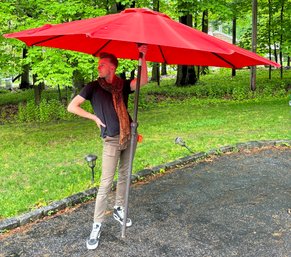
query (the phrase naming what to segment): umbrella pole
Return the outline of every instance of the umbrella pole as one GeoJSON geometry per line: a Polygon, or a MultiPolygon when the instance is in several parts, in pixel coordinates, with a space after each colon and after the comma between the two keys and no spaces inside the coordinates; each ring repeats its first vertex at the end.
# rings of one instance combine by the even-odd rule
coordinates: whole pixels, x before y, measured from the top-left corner
{"type": "Polygon", "coordinates": [[[135,94],[134,107],[134,111],[133,120],[131,124],[131,134],[130,151],[129,164],[127,181],[126,186],[125,198],[124,215],[122,227],[122,238],[126,237],[125,236],[126,228],[126,223],[128,215],[129,190],[130,190],[131,177],[132,171],[135,148],[137,141],[137,130],[138,122],[137,124],[138,105],[140,86],[141,77],[142,65],[142,61],[143,53],[140,52],[139,55],[138,72],[137,77],[135,94]]]}

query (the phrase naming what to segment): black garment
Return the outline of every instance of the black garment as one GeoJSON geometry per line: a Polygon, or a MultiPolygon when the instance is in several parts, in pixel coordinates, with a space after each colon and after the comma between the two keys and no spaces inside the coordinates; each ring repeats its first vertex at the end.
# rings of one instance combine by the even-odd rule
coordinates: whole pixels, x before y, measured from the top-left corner
{"type": "MultiPolygon", "coordinates": [[[[93,108],[95,114],[106,126],[105,128],[101,126],[101,137],[105,138],[107,136],[113,137],[114,136],[119,135],[120,131],[118,117],[114,108],[112,96],[109,92],[103,89],[96,80],[87,84],[81,91],[79,95],[86,99],[90,101],[93,108]]],[[[128,105],[128,98],[129,94],[135,92],[131,90],[130,85],[131,80],[124,80],[123,93],[123,99],[127,109],[128,105]]]]}

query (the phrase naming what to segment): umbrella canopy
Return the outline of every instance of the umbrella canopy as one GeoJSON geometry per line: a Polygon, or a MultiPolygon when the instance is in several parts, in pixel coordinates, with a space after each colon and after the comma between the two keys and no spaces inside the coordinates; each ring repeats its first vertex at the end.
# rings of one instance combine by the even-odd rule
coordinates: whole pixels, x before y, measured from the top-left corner
{"type": "Polygon", "coordinates": [[[48,24],[41,27],[4,35],[6,38],[16,38],[24,42],[29,46],[42,46],[73,50],[90,54],[96,56],[101,52],[108,52],[113,54],[120,58],[133,59],[138,59],[138,49],[136,43],[147,44],[148,46],[146,60],[149,61],[173,64],[195,65],[240,68],[245,66],[260,65],[272,65],[278,68],[280,65],[256,54],[233,45],[173,20],[164,14],[143,8],[130,8],[120,13],[94,18],[53,25],[48,24]]]}

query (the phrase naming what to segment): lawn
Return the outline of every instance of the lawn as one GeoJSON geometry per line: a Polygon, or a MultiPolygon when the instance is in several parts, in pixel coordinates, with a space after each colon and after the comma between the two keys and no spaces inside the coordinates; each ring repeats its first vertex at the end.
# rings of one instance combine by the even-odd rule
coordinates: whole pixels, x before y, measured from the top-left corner
{"type": "MultiPolygon", "coordinates": [[[[0,136],[1,140],[0,151],[0,219],[16,215],[30,210],[92,187],[90,170],[86,164],[84,158],[86,154],[93,153],[99,157],[97,162],[96,175],[97,185],[100,173],[102,145],[98,130],[92,122],[82,119],[45,123],[17,123],[0,125],[0,136]]],[[[288,104],[289,99],[288,95],[279,97],[267,97],[244,100],[204,99],[189,97],[159,101],[147,105],[139,111],[139,133],[143,135],[144,141],[139,144],[134,162],[134,172],[143,169],[171,161],[189,154],[188,150],[173,143],[177,136],[182,137],[190,148],[195,152],[204,151],[226,145],[255,140],[291,139],[291,108],[288,104]]]]}

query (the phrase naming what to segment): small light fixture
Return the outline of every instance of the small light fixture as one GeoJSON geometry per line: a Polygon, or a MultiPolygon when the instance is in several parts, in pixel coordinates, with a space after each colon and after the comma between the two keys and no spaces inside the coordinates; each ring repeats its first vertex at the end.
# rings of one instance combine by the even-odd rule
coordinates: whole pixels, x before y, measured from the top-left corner
{"type": "Polygon", "coordinates": [[[94,168],[96,165],[97,156],[92,154],[90,154],[86,156],[85,159],[86,160],[88,165],[91,169],[92,174],[92,178],[91,179],[92,183],[94,183],[94,168]]]}
{"type": "Polygon", "coordinates": [[[177,137],[175,140],[175,144],[177,144],[186,148],[190,151],[189,152],[193,153],[193,151],[189,148],[181,137],[177,137]]]}

